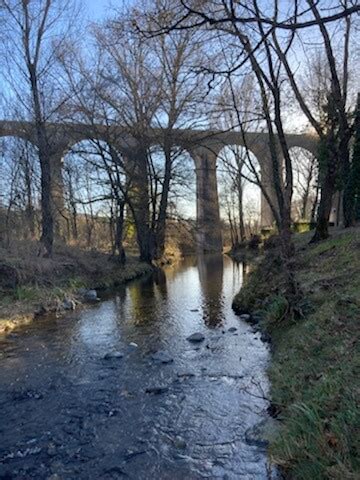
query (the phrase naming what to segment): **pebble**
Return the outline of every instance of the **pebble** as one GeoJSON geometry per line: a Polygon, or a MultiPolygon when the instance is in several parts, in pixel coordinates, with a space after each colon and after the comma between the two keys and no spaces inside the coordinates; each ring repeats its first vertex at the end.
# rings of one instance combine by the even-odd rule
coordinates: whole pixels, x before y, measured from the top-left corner
{"type": "Polygon", "coordinates": [[[49,444],[48,448],[47,449],[47,454],[50,456],[55,456],[56,454],[56,448],[54,444],[49,444]]]}
{"type": "Polygon", "coordinates": [[[63,305],[64,310],[75,310],[76,306],[75,302],[73,300],[69,299],[64,299],[63,304],[63,305]]]}
{"type": "Polygon", "coordinates": [[[119,359],[123,358],[124,355],[120,352],[109,352],[105,354],[103,358],[104,360],[119,359]]]}
{"type": "Polygon", "coordinates": [[[195,343],[204,341],[205,340],[205,336],[201,333],[200,332],[196,332],[188,337],[187,338],[188,341],[193,342],[195,343]]]}
{"type": "Polygon", "coordinates": [[[167,352],[161,351],[159,351],[151,355],[152,360],[153,360],[158,363],[167,364],[173,362],[173,360],[167,352]]]}
{"type": "Polygon", "coordinates": [[[97,294],[96,290],[87,290],[84,294],[84,300],[90,302],[94,302],[99,300],[97,294]]]}
{"type": "Polygon", "coordinates": [[[158,395],[164,393],[165,393],[168,391],[168,387],[149,387],[147,388],[146,388],[145,392],[151,394],[158,395]]]}
{"type": "Polygon", "coordinates": [[[176,448],[181,449],[185,449],[187,445],[185,441],[182,437],[178,436],[173,439],[173,443],[176,448]]]}

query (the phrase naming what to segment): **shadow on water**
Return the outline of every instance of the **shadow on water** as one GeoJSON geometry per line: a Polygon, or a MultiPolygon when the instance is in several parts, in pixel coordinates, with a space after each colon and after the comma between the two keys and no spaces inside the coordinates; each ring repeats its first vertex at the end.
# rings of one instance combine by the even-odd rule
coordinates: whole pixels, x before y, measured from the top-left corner
{"type": "Polygon", "coordinates": [[[174,268],[167,267],[117,290],[112,297],[87,310],[72,313],[65,317],[40,319],[1,343],[0,407],[1,413],[0,478],[23,479],[115,479],[119,478],[148,479],[268,479],[266,451],[262,442],[249,442],[247,432],[263,418],[266,407],[268,349],[248,325],[240,321],[231,310],[231,301],[241,286],[243,267],[224,256],[200,256],[186,259],[174,268]],[[196,345],[188,341],[187,337],[195,332],[203,333],[205,340],[196,345]]]}

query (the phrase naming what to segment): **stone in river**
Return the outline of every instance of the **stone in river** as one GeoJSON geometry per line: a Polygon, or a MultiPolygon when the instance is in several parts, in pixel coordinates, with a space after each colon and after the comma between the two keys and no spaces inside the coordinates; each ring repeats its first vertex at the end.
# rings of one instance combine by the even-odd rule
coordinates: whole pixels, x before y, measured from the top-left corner
{"type": "Polygon", "coordinates": [[[46,480],[62,480],[62,478],[59,474],[55,473],[51,474],[50,476],[48,476],[46,480]]]}
{"type": "Polygon", "coordinates": [[[195,374],[191,372],[181,372],[177,373],[177,375],[179,378],[186,378],[195,377],[195,374]]]}
{"type": "Polygon", "coordinates": [[[237,330],[237,328],[235,327],[231,327],[227,330],[230,332],[236,332],[237,330]]]}
{"type": "Polygon", "coordinates": [[[87,290],[84,294],[84,300],[88,302],[94,302],[99,300],[97,294],[96,290],[87,290]]]}
{"type": "Polygon", "coordinates": [[[251,319],[251,315],[249,314],[241,314],[240,317],[241,320],[245,322],[249,322],[251,319]]]}
{"type": "Polygon", "coordinates": [[[201,342],[205,340],[205,337],[202,333],[198,332],[197,332],[187,337],[188,342],[189,341],[195,343],[201,342]]]}
{"type": "Polygon", "coordinates": [[[185,449],[187,445],[185,441],[182,437],[178,436],[174,438],[173,443],[176,448],[181,449],[185,449]]]}
{"type": "Polygon", "coordinates": [[[271,343],[271,336],[266,332],[262,332],[261,335],[261,340],[266,343],[271,343]]]}
{"type": "Polygon", "coordinates": [[[158,395],[164,393],[165,393],[168,391],[168,387],[164,387],[158,386],[160,387],[150,387],[146,388],[145,392],[151,394],[158,395]]]}
{"type": "Polygon", "coordinates": [[[151,355],[152,360],[159,363],[166,364],[173,362],[173,360],[167,352],[163,351],[159,351],[151,355]]]}
{"type": "Polygon", "coordinates": [[[119,359],[123,358],[124,355],[120,352],[109,352],[105,354],[103,358],[105,359],[103,360],[119,359]]]}
{"type": "Polygon", "coordinates": [[[199,312],[199,309],[191,309],[190,312],[199,312]]]}
{"type": "Polygon", "coordinates": [[[65,298],[63,302],[63,309],[66,310],[75,310],[76,306],[75,302],[71,299],[65,298]]]}

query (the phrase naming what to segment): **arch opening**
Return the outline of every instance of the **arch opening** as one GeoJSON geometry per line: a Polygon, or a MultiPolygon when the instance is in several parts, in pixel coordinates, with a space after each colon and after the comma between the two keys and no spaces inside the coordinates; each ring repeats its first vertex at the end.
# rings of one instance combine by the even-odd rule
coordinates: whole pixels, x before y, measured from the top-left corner
{"type": "Polygon", "coordinates": [[[41,196],[40,179],[40,168],[37,149],[32,143],[17,136],[9,136],[3,135],[0,139],[0,238],[5,239],[7,243],[13,242],[17,240],[34,240],[39,238],[40,234],[41,210],[40,205],[41,196]]]}
{"type": "Polygon", "coordinates": [[[318,172],[318,164],[315,155],[310,151],[304,148],[295,146],[289,149],[290,157],[292,162],[293,178],[292,218],[295,223],[303,224],[314,223],[319,197],[318,172]]]}
{"type": "Polygon", "coordinates": [[[83,140],[73,145],[64,156],[62,162],[62,175],[64,202],[64,207],[61,215],[64,221],[63,230],[63,235],[69,243],[78,245],[84,248],[93,248],[115,254],[117,248],[121,250],[123,241],[128,236],[133,237],[133,227],[127,221],[127,213],[125,208],[126,198],[129,188],[125,160],[119,151],[104,141],[96,139],[83,140]]]}
{"type": "Polygon", "coordinates": [[[162,145],[153,145],[149,152],[151,169],[150,170],[150,183],[152,202],[152,213],[155,217],[157,222],[161,222],[161,201],[167,198],[165,234],[165,256],[176,256],[194,253],[196,248],[195,234],[196,220],[196,179],[194,171],[194,161],[189,152],[180,145],[173,145],[167,153],[162,145]]]}
{"type": "Polygon", "coordinates": [[[217,169],[219,189],[220,205],[220,213],[224,230],[224,243],[234,249],[252,235],[260,232],[261,222],[261,191],[259,186],[260,176],[260,166],[256,156],[244,146],[238,145],[229,145],[222,148],[217,159],[217,169]]]}

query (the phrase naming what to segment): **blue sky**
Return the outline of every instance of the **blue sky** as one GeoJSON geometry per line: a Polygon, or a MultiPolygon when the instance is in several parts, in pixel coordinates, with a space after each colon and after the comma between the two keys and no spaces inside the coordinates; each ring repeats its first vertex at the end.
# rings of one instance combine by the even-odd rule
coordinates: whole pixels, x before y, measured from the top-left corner
{"type": "MultiPolygon", "coordinates": [[[[110,0],[81,0],[83,1],[85,6],[85,10],[86,10],[90,19],[94,19],[95,20],[101,18],[106,15],[106,13],[109,9],[110,4],[110,0]]],[[[123,0],[117,1],[116,0],[112,2],[114,5],[118,3],[118,4],[123,3],[123,0]]]]}

